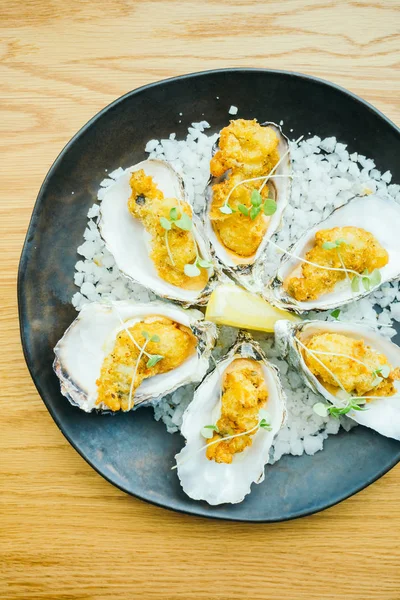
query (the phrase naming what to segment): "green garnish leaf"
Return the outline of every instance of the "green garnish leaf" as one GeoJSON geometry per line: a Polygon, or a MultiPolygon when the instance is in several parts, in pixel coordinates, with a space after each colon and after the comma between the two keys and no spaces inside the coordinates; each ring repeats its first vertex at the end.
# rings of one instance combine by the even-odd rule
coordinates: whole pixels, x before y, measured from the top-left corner
{"type": "Polygon", "coordinates": [[[249,216],[249,210],[245,205],[241,204],[238,205],[238,210],[245,216],[249,216]]]}
{"type": "Polygon", "coordinates": [[[163,356],[159,355],[152,355],[149,359],[147,363],[147,368],[151,368],[161,360],[164,358],[163,356]]]}
{"type": "Polygon", "coordinates": [[[164,217],[160,217],[160,223],[163,228],[168,231],[171,230],[172,225],[170,221],[166,218],[164,217]]]}
{"type": "Polygon", "coordinates": [[[272,429],[271,425],[264,419],[261,419],[260,424],[259,422],[259,427],[264,429],[268,431],[271,431],[272,429]]]}
{"type": "Polygon", "coordinates": [[[368,277],[362,277],[362,282],[363,286],[366,291],[370,291],[371,286],[370,282],[370,278],[368,277]]]}
{"type": "Polygon", "coordinates": [[[253,220],[257,217],[261,210],[261,207],[257,207],[253,206],[250,210],[250,218],[253,220]]]}
{"type": "Polygon", "coordinates": [[[179,215],[178,210],[175,206],[174,208],[171,208],[170,213],[170,219],[173,221],[177,220],[179,215]]]}
{"type": "Polygon", "coordinates": [[[260,192],[256,189],[252,191],[251,198],[251,203],[254,207],[258,207],[261,206],[262,202],[262,198],[260,192]]]}
{"type": "Polygon", "coordinates": [[[150,338],[150,336],[148,332],[147,331],[143,331],[141,332],[143,337],[147,340],[151,339],[150,338]]]}
{"type": "Polygon", "coordinates": [[[222,212],[224,214],[232,214],[233,212],[232,208],[228,205],[226,205],[224,204],[223,206],[219,208],[220,212],[222,212]]]}
{"type": "Polygon", "coordinates": [[[369,280],[370,280],[370,284],[374,287],[378,286],[381,282],[382,278],[379,269],[375,269],[371,274],[369,280]]]}
{"type": "Polygon", "coordinates": [[[348,245],[348,242],[344,239],[340,238],[336,240],[336,246],[344,245],[348,245]]]}
{"type": "Polygon", "coordinates": [[[213,263],[204,259],[200,258],[199,257],[196,263],[197,266],[203,268],[208,269],[213,267],[213,263]]]}
{"type": "Polygon", "coordinates": [[[179,228],[183,230],[187,231],[191,230],[192,226],[192,221],[190,217],[185,213],[183,213],[180,219],[176,221],[174,221],[174,224],[179,228]]]}
{"type": "Polygon", "coordinates": [[[215,425],[207,425],[201,428],[201,434],[204,438],[209,439],[210,439],[214,436],[213,432],[215,432],[219,433],[219,430],[217,426],[215,425]]]}
{"type": "Polygon", "coordinates": [[[340,309],[336,309],[334,310],[329,314],[333,317],[333,318],[338,319],[339,315],[340,315],[341,311],[340,309]]]}
{"type": "Polygon", "coordinates": [[[277,209],[277,205],[275,201],[271,198],[267,198],[264,203],[263,209],[264,213],[266,216],[270,216],[274,214],[275,213],[277,209]]]}
{"type": "Polygon", "coordinates": [[[391,370],[389,365],[385,364],[380,367],[373,372],[373,375],[380,375],[381,377],[386,379],[389,375],[391,370]]]}
{"type": "MultiPolygon", "coordinates": [[[[345,395],[348,399],[347,398],[347,403],[345,406],[341,407],[330,406],[328,409],[330,415],[334,417],[339,418],[339,416],[348,414],[351,410],[362,411],[366,410],[365,405],[365,399],[345,395]]],[[[338,399],[340,394],[337,394],[338,399]]]]}
{"type": "Polygon", "coordinates": [[[358,276],[354,276],[351,283],[351,287],[352,291],[356,293],[359,292],[360,284],[360,279],[358,276]]]}
{"type": "Polygon", "coordinates": [[[365,400],[363,399],[352,398],[351,402],[350,403],[350,408],[354,410],[361,411],[367,410],[366,409],[365,404],[365,400]]]}
{"type": "Polygon", "coordinates": [[[186,264],[184,267],[184,272],[186,276],[191,277],[197,277],[201,273],[199,268],[195,265],[197,264],[186,264]]]}
{"type": "Polygon", "coordinates": [[[325,242],[322,244],[322,248],[326,250],[330,250],[336,248],[337,246],[338,245],[334,242],[325,242]]]}
{"type": "Polygon", "coordinates": [[[160,337],[157,335],[153,335],[150,339],[151,342],[155,342],[156,343],[160,342],[160,337]]]}
{"type": "Polygon", "coordinates": [[[322,417],[326,417],[328,416],[330,407],[322,402],[317,402],[319,403],[314,404],[313,409],[314,412],[318,415],[322,417]]]}
{"type": "Polygon", "coordinates": [[[379,376],[376,376],[372,382],[371,386],[373,387],[377,387],[383,380],[383,378],[379,376]]]}

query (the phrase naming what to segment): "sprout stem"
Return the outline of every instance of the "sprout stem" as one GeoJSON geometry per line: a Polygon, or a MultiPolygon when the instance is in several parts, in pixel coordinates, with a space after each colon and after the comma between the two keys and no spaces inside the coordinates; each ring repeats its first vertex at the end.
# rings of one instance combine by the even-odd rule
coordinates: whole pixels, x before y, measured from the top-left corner
{"type": "MultiPolygon", "coordinates": [[[[120,314],[114,303],[112,303],[112,307],[115,311],[117,313],[118,317],[126,332],[138,350],[141,351],[142,347],[136,341],[131,333],[127,327],[120,314]]],[[[144,353],[149,359],[152,355],[146,352],[144,352],[144,353]]]]}
{"type": "Polygon", "coordinates": [[[142,347],[141,347],[139,355],[136,361],[130,387],[129,397],[128,404],[128,411],[129,409],[130,411],[132,402],[133,388],[138,368],[140,361],[142,357],[145,353],[145,349],[150,339],[149,339],[147,340],[146,340],[142,347]]]}
{"type": "MultiPolygon", "coordinates": [[[[351,273],[359,277],[361,274],[351,269],[330,267],[316,263],[311,262],[288,251],[283,248],[271,240],[269,238],[268,242],[285,254],[302,262],[321,269],[331,271],[336,271],[340,272],[351,273]]],[[[369,277],[366,274],[365,277],[369,277]]]]}
{"type": "Polygon", "coordinates": [[[300,341],[298,337],[296,337],[296,341],[305,351],[310,353],[319,364],[330,374],[337,383],[340,388],[347,394],[348,393],[340,381],[332,371],[320,360],[318,358],[313,350],[311,350],[300,341]]]}
{"type": "Polygon", "coordinates": [[[175,266],[175,262],[172,254],[171,251],[168,240],[168,230],[166,230],[165,233],[165,242],[169,258],[173,266],[175,266]]]}
{"type": "Polygon", "coordinates": [[[336,353],[323,351],[311,350],[307,347],[307,351],[312,352],[319,355],[326,355],[340,357],[346,358],[351,360],[365,367],[369,370],[369,369],[368,365],[357,359],[345,354],[340,353],[336,353]]]}
{"type": "MultiPolygon", "coordinates": [[[[270,173],[264,180],[258,191],[259,191],[260,194],[262,190],[266,184],[268,180],[272,175],[277,168],[281,163],[283,159],[287,156],[290,151],[290,150],[289,146],[288,148],[284,154],[282,155],[277,163],[273,168],[270,173]]],[[[304,136],[302,135],[295,141],[296,145],[304,136]]]]}
{"type": "Polygon", "coordinates": [[[182,461],[181,461],[172,467],[171,470],[177,469],[179,465],[183,464],[189,460],[195,455],[203,450],[204,450],[213,445],[223,442],[249,434],[258,429],[262,420],[261,418],[257,424],[252,428],[246,431],[236,434],[224,437],[204,445],[195,452],[187,457],[182,461]]]}

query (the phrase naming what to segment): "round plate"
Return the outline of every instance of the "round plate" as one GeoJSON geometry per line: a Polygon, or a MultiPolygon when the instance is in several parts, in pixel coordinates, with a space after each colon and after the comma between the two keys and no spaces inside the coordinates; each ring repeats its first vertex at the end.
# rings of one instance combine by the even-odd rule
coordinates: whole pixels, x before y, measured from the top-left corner
{"type": "Polygon", "coordinates": [[[239,107],[238,117],[284,122],[284,130],[294,136],[306,135],[334,136],[349,145],[349,149],[373,158],[381,171],[391,170],[395,181],[400,181],[400,132],[390,121],[368,104],[345,90],[323,81],[293,73],[263,70],[229,69],[183,76],[143,87],[122,97],[96,115],[65,147],[48,173],[39,193],[21,257],[18,286],[21,335],[26,361],[36,386],[54,420],[75,449],[106,479],[126,492],[159,505],[193,514],[224,519],[248,521],[279,521],[310,514],[330,506],[357,492],[384,474],[400,460],[400,444],[361,426],[328,438],[322,451],[312,456],[286,456],[273,466],[267,466],[265,482],[252,486],[252,493],[240,504],[215,507],[189,499],[180,488],[176,472],[171,470],[175,456],[184,442],[179,434],[169,435],[163,423],[154,421],[152,409],[145,408],[129,414],[106,415],[87,414],[72,406],[60,393],[59,382],[52,369],[53,347],[77,314],[69,301],[77,290],[73,282],[74,266],[77,260],[76,247],[81,244],[88,209],[95,200],[99,182],[105,177],[105,169],[125,168],[144,159],[146,142],[152,138],[164,138],[174,131],[179,139],[186,136],[191,121],[208,120],[214,133],[227,124],[231,104],[239,107]]]}

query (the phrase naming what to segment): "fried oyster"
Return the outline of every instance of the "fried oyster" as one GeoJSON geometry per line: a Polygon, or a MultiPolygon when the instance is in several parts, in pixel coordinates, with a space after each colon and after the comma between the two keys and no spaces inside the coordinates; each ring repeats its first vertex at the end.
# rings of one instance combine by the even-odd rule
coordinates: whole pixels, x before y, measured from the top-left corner
{"type": "Polygon", "coordinates": [[[208,460],[214,460],[219,463],[231,463],[234,454],[241,452],[252,443],[252,437],[256,431],[256,427],[259,421],[259,411],[267,404],[268,392],[261,366],[257,361],[250,359],[235,359],[227,368],[223,374],[221,404],[221,415],[216,424],[218,431],[209,442],[206,453],[208,460]],[[239,437],[223,441],[223,437],[239,434],[239,433],[250,432],[239,437]]]}
{"type": "Polygon", "coordinates": [[[386,356],[382,353],[373,349],[362,339],[356,339],[348,335],[327,332],[314,335],[304,343],[308,351],[304,351],[304,360],[309,369],[327,389],[333,390],[339,387],[338,382],[349,393],[358,396],[370,395],[379,396],[393,396],[396,392],[394,381],[400,379],[400,368],[393,369],[389,364],[386,356]],[[387,377],[381,377],[380,372],[387,370],[387,377]]]}
{"type": "Polygon", "coordinates": [[[207,269],[200,267],[198,275],[193,277],[185,275],[185,265],[195,263],[198,255],[198,249],[191,229],[182,229],[174,225],[167,231],[161,224],[160,219],[165,219],[170,222],[171,210],[176,210],[177,217],[187,216],[190,221],[192,217],[192,209],[187,202],[173,198],[166,198],[163,193],[158,187],[151,176],[147,176],[143,169],[132,173],[130,178],[131,196],[128,202],[128,208],[133,217],[141,220],[146,230],[151,236],[151,257],[160,277],[169,283],[178,287],[195,290],[201,290],[206,286],[208,279],[207,269]]]}
{"type": "MultiPolygon", "coordinates": [[[[255,254],[262,241],[267,230],[270,219],[260,210],[256,216],[252,213],[246,214],[238,208],[244,205],[250,212],[252,208],[251,200],[253,192],[260,189],[263,182],[261,177],[268,175],[276,165],[280,158],[278,148],[279,138],[274,129],[260,125],[256,120],[250,120],[239,119],[233,121],[221,131],[218,150],[211,160],[210,165],[211,176],[218,178],[225,174],[225,178],[212,186],[212,200],[209,216],[214,230],[224,247],[239,257],[247,258],[255,254]],[[220,211],[229,196],[229,205],[233,211],[230,215],[220,211]],[[255,177],[256,181],[246,181],[255,177]]],[[[261,189],[261,200],[265,201],[271,193],[267,184],[261,189]]]]}
{"type": "Polygon", "coordinates": [[[370,273],[376,269],[380,269],[388,263],[388,253],[371,233],[361,228],[350,226],[346,227],[335,227],[331,229],[323,229],[316,232],[313,247],[306,253],[305,258],[310,263],[303,263],[294,271],[300,275],[289,276],[285,283],[285,288],[290,295],[299,301],[317,300],[321,295],[332,292],[337,283],[348,278],[353,279],[355,275],[354,271],[361,274],[366,271],[370,273]],[[329,268],[319,268],[319,266],[329,268]]]}
{"type": "Polygon", "coordinates": [[[96,382],[98,390],[96,405],[103,404],[113,411],[124,410],[130,410],[134,404],[134,395],[136,390],[145,379],[150,377],[168,372],[182,364],[187,358],[195,352],[197,341],[189,328],[162,316],[150,316],[119,332],[115,340],[113,348],[105,358],[102,365],[100,375],[96,382]],[[154,365],[151,361],[151,357],[158,357],[154,365]]]}

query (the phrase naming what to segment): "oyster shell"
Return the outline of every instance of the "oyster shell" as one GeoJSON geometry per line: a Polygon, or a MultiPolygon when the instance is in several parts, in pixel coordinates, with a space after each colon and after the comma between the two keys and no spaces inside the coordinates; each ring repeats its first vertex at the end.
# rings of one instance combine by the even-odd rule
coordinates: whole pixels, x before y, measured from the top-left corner
{"type": "Polygon", "coordinates": [[[84,305],[80,313],[54,348],[55,358],[53,368],[60,380],[62,394],[73,404],[87,412],[97,409],[111,411],[105,404],[96,405],[97,389],[96,384],[104,359],[111,349],[117,334],[122,330],[149,315],[161,315],[190,328],[198,340],[196,352],[178,367],[166,373],[156,375],[144,380],[136,390],[133,409],[145,403],[154,402],[185,384],[200,381],[207,372],[210,354],[216,339],[216,326],[204,320],[203,314],[197,310],[186,310],[172,304],[162,302],[138,303],[131,301],[120,301],[111,303],[89,303],[84,305]]]}
{"type": "MultiPolygon", "coordinates": [[[[277,204],[277,211],[270,217],[263,217],[270,220],[263,240],[254,255],[250,257],[241,257],[225,247],[221,242],[213,228],[209,215],[212,202],[212,186],[222,180],[226,175],[221,178],[215,178],[211,177],[206,190],[206,202],[203,216],[204,228],[212,247],[212,253],[223,269],[237,281],[249,289],[253,286],[252,273],[254,266],[262,261],[267,248],[268,239],[272,237],[282,226],[284,211],[289,201],[291,190],[291,164],[288,138],[284,135],[280,126],[270,122],[265,122],[260,126],[271,127],[277,134],[279,139],[278,150],[281,158],[286,154],[275,170],[273,175],[280,175],[267,181],[270,191],[277,204]]],[[[213,152],[214,155],[218,148],[218,139],[213,152]]]]}
{"type": "MultiPolygon", "coordinates": [[[[113,256],[118,267],[123,275],[132,280],[145,286],[159,296],[178,301],[184,305],[205,304],[212,288],[214,268],[208,269],[209,280],[207,286],[202,290],[191,290],[178,287],[169,283],[160,277],[150,256],[151,244],[151,237],[140,220],[133,217],[128,208],[128,201],[131,195],[130,180],[131,173],[143,169],[146,175],[151,176],[166,198],[175,198],[186,201],[183,183],[180,177],[168,163],[158,160],[149,159],[128,168],[107,190],[100,208],[99,230],[107,248],[113,256]]],[[[208,242],[204,233],[200,219],[192,212],[193,233],[201,258],[211,262],[211,256],[208,242]]]]}
{"type": "MultiPolygon", "coordinates": [[[[275,338],[277,347],[283,357],[287,357],[289,361],[300,374],[308,387],[321,395],[332,404],[339,408],[343,407],[343,401],[327,390],[324,386],[310,370],[304,360],[301,348],[297,341],[297,337],[302,341],[317,333],[328,332],[347,334],[356,339],[362,339],[373,349],[385,355],[389,363],[394,367],[400,366],[400,348],[380,335],[372,328],[359,326],[351,323],[312,321],[305,321],[297,325],[285,320],[276,322],[275,329],[275,338]]],[[[360,424],[373,429],[384,436],[400,440],[400,382],[395,380],[394,384],[397,392],[395,396],[383,396],[378,399],[369,400],[366,405],[366,410],[360,411],[352,410],[346,415],[360,424]]]]}
{"type": "Polygon", "coordinates": [[[264,468],[268,460],[270,450],[274,437],[286,421],[285,395],[281,385],[278,369],[268,361],[260,346],[246,333],[240,333],[236,342],[227,355],[218,362],[215,369],[210,372],[195,391],[193,400],[184,413],[181,433],[186,439],[186,446],[176,455],[178,474],[183,489],[187,495],[196,500],[204,500],[212,505],[241,502],[250,491],[252,482],[259,483],[264,480],[264,468]],[[242,452],[234,455],[232,464],[218,463],[206,457],[205,440],[201,434],[201,430],[205,425],[216,422],[219,418],[220,382],[222,374],[232,361],[238,358],[250,358],[261,362],[268,389],[268,398],[266,406],[271,424],[271,432],[260,429],[252,436],[253,443],[242,452]]]}
{"type": "Polygon", "coordinates": [[[300,314],[307,311],[316,310],[329,310],[338,307],[367,295],[383,283],[396,279],[400,276],[400,238],[397,225],[400,221],[400,207],[395,200],[371,195],[355,198],[343,206],[336,209],[324,220],[309,230],[288,250],[296,256],[303,257],[313,246],[316,232],[322,229],[330,229],[336,227],[352,226],[362,228],[371,233],[385,249],[389,255],[389,263],[381,269],[381,283],[368,291],[362,288],[357,292],[352,291],[350,284],[345,280],[339,282],[333,292],[321,295],[318,299],[304,302],[298,301],[289,295],[284,288],[284,282],[287,278],[300,263],[298,259],[288,256],[284,257],[275,275],[268,283],[262,294],[267,300],[282,309],[290,310],[300,314]]]}

